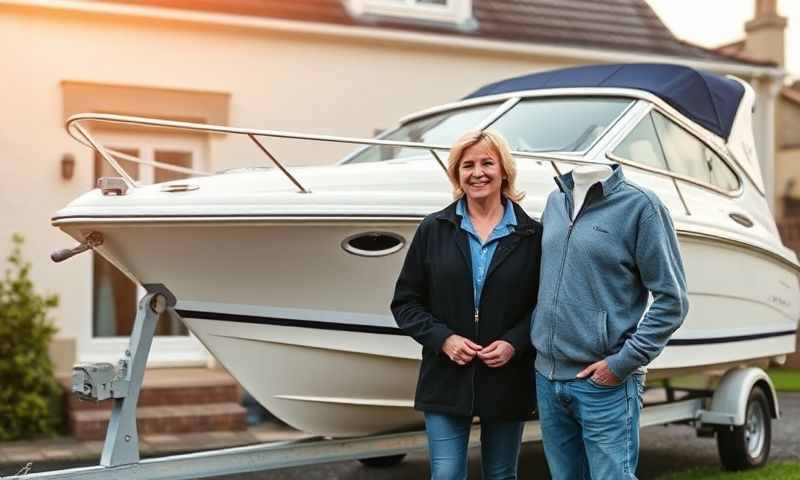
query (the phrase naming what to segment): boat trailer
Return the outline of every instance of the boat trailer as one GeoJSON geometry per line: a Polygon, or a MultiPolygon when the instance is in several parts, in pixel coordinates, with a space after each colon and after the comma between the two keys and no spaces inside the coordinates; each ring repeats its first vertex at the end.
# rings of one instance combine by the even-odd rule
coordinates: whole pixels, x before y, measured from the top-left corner
{"type": "MultiPolygon", "coordinates": [[[[349,460],[359,460],[368,465],[391,465],[399,462],[407,453],[428,449],[424,430],[339,439],[315,437],[292,441],[260,444],[154,458],[141,459],[136,421],[136,407],[158,318],[165,313],[178,321],[180,317],[175,310],[176,297],[161,284],[145,284],[147,293],[139,302],[129,346],[117,366],[107,363],[85,363],[74,365],[71,390],[83,399],[97,401],[112,400],[113,406],[99,465],[3,477],[2,480],[67,479],[96,480],[122,479],[179,480],[255,472],[349,460]]],[[[751,392],[760,388],[769,399],[768,412],[761,412],[767,417],[778,418],[777,396],[769,377],[759,368],[742,368],[728,372],[713,393],[705,392],[685,399],[644,406],[640,418],[640,427],[678,423],[687,423],[696,426],[699,434],[744,431],[743,439],[748,440],[753,432],[749,416],[751,392]]],[[[526,422],[522,442],[541,441],[541,430],[537,419],[526,422]]],[[[469,445],[473,447],[480,444],[480,426],[474,425],[471,431],[469,445]]],[[[768,443],[770,430],[767,424],[766,437],[760,437],[768,443]]]]}

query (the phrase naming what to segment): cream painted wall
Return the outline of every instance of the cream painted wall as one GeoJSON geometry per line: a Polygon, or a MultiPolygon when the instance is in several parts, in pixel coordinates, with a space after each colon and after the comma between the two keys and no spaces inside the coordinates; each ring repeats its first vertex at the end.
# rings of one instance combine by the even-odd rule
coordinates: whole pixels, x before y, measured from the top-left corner
{"type": "MultiPolygon", "coordinates": [[[[60,294],[62,302],[55,315],[63,337],[76,337],[81,323],[91,321],[91,260],[86,254],[57,265],[48,260],[50,251],[74,244],[72,240],[49,225],[50,216],[72,199],[93,187],[92,153],[69,138],[62,127],[62,99],[59,81],[72,80],[130,85],[219,91],[231,93],[231,121],[232,125],[355,136],[371,136],[373,129],[391,127],[399,116],[430,106],[455,100],[490,81],[522,73],[567,65],[559,60],[516,55],[503,56],[449,49],[370,43],[238,29],[11,6],[0,6],[0,56],[5,64],[0,119],[0,203],[4,213],[0,220],[0,254],[7,252],[10,233],[21,232],[28,238],[25,253],[34,263],[33,276],[39,289],[60,294]],[[67,182],[59,177],[59,160],[66,151],[77,155],[76,176],[67,182]]],[[[214,170],[265,162],[248,140],[228,137],[212,140],[209,150],[214,170]]],[[[317,164],[335,161],[343,151],[323,153],[318,144],[294,149],[281,142],[274,151],[289,164],[317,164]]]]}
{"type": "Polygon", "coordinates": [[[798,183],[793,190],[794,197],[800,195],[800,147],[800,106],[793,102],[780,96],[779,95],[776,112],[777,120],[776,143],[778,150],[776,161],[776,218],[781,219],[784,215],[783,203],[782,199],[786,193],[786,184],[791,179],[798,183]]]}
{"type": "Polygon", "coordinates": [[[790,100],[780,95],[777,109],[779,129],[776,133],[779,148],[796,147],[800,144],[800,104],[790,100]]]}

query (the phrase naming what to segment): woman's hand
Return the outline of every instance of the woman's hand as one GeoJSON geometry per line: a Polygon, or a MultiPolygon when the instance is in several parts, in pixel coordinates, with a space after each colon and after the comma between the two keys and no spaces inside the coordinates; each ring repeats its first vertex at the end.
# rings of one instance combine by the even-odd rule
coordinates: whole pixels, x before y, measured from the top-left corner
{"type": "Polygon", "coordinates": [[[504,365],[513,357],[515,350],[513,346],[509,342],[502,340],[497,340],[479,352],[478,357],[488,366],[492,368],[500,367],[504,365]]]}
{"type": "Polygon", "coordinates": [[[470,362],[483,347],[473,342],[466,338],[459,335],[453,334],[446,339],[442,347],[442,352],[448,356],[453,361],[459,365],[465,365],[470,362]]]}

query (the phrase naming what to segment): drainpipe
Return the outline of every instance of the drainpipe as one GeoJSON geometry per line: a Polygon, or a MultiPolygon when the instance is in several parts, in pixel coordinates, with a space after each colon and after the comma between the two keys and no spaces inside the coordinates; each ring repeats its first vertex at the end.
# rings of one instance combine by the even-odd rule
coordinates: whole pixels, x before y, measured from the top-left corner
{"type": "Polygon", "coordinates": [[[783,76],[770,76],[762,76],[758,81],[760,98],[756,108],[760,111],[757,116],[758,125],[755,130],[758,138],[757,146],[762,172],[762,177],[764,181],[765,195],[770,211],[775,215],[776,209],[775,187],[776,161],[776,121],[776,111],[777,99],[783,84],[783,76]]]}

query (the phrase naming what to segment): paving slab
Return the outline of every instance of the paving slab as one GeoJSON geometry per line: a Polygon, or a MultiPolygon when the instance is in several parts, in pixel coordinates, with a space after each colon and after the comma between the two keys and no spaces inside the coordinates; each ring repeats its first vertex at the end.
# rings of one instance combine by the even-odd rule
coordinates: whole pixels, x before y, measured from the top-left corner
{"type": "MultiPolygon", "coordinates": [[[[143,457],[198,451],[274,441],[282,441],[306,437],[307,435],[275,422],[266,422],[243,431],[231,431],[178,434],[159,434],[145,435],[141,436],[140,451],[143,457]]],[[[19,468],[27,462],[32,461],[35,465],[57,463],[97,464],[104,445],[104,441],[79,441],[68,436],[51,439],[39,439],[28,441],[0,442],[0,477],[7,475],[15,467],[19,468]]]]}

